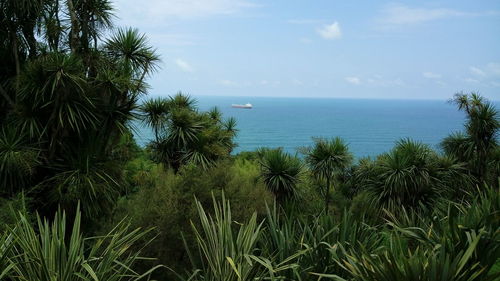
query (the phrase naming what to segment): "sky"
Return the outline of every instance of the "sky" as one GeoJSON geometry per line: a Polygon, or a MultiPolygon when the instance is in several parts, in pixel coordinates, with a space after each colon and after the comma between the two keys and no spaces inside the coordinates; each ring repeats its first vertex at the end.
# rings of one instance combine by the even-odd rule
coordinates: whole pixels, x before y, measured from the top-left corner
{"type": "Polygon", "coordinates": [[[160,69],[149,78],[151,96],[168,96],[180,91],[193,95],[294,97],[369,98],[396,99],[447,99],[457,92],[478,92],[491,100],[500,100],[500,1],[467,0],[431,1],[397,1],[274,0],[114,0],[118,26],[137,28],[146,35],[161,57],[160,69]]]}

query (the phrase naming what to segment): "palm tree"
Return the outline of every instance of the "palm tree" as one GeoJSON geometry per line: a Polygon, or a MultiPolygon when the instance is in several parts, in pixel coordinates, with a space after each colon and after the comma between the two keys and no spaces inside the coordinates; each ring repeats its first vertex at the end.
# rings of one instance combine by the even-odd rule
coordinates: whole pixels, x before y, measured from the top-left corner
{"type": "Polygon", "coordinates": [[[98,40],[102,33],[104,31],[113,27],[113,8],[110,0],[88,0],[86,1],[73,1],[74,5],[75,13],[77,17],[80,34],[80,45],[82,53],[88,53],[93,43],[93,48],[97,49],[98,40]]]}
{"type": "Polygon", "coordinates": [[[457,186],[466,190],[472,185],[472,181],[465,167],[453,157],[441,157],[426,145],[409,139],[404,139],[399,141],[391,151],[381,155],[370,165],[365,164],[363,169],[354,172],[358,178],[364,178],[365,187],[372,195],[378,206],[392,210],[397,210],[401,205],[411,209],[419,209],[432,205],[446,193],[456,193],[457,186]]]}
{"type": "Polygon", "coordinates": [[[279,203],[283,203],[284,201],[297,195],[297,191],[296,188],[302,173],[302,164],[299,158],[296,157],[282,151],[282,149],[273,149],[265,152],[260,160],[261,168],[261,176],[269,191],[273,193],[276,199],[279,203]]]}
{"type": "Polygon", "coordinates": [[[237,126],[237,122],[235,118],[233,117],[228,117],[222,124],[223,127],[226,133],[222,139],[222,143],[227,147],[229,148],[229,153],[231,153],[236,146],[235,142],[234,144],[234,139],[237,135],[238,131],[237,126]]]}
{"type": "Polygon", "coordinates": [[[216,107],[213,107],[207,112],[211,119],[215,121],[216,122],[220,122],[222,119],[222,113],[219,108],[215,106],[216,107]]]}
{"type": "Polygon", "coordinates": [[[29,62],[20,78],[22,82],[17,98],[19,103],[24,107],[34,109],[37,113],[38,122],[42,123],[43,128],[38,130],[43,132],[47,142],[49,153],[49,158],[53,158],[55,154],[64,145],[64,139],[72,135],[82,137],[86,131],[98,129],[98,115],[95,100],[89,97],[88,91],[90,87],[89,82],[85,80],[82,61],[77,56],[54,53],[29,62]]]}
{"type": "Polygon", "coordinates": [[[329,140],[319,138],[314,140],[315,144],[314,147],[306,149],[306,161],[314,177],[315,177],[319,180],[326,180],[326,185],[324,190],[325,202],[325,212],[328,212],[331,185],[337,175],[338,175],[352,164],[353,157],[348,147],[341,138],[337,137],[336,138],[329,140]]]}
{"type": "Polygon", "coordinates": [[[168,134],[167,139],[180,149],[195,141],[198,137],[198,135],[204,127],[204,123],[198,115],[194,112],[184,108],[180,108],[172,111],[168,124],[168,134]]]}
{"type": "Polygon", "coordinates": [[[144,102],[140,108],[142,115],[142,119],[145,124],[153,129],[155,136],[155,141],[159,143],[159,134],[164,130],[168,120],[168,116],[170,109],[169,100],[162,98],[158,98],[154,99],[150,99],[144,102]]]}
{"type": "Polygon", "coordinates": [[[194,111],[196,107],[197,101],[190,96],[182,93],[183,92],[178,92],[178,93],[171,97],[170,98],[170,103],[172,108],[177,109],[186,109],[190,111],[194,111]]]}
{"type": "Polygon", "coordinates": [[[237,131],[235,118],[230,118],[222,122],[222,113],[217,109],[213,109],[208,112],[198,112],[195,99],[181,93],[178,93],[167,100],[163,99],[150,100],[145,103],[141,108],[144,120],[155,132],[156,140],[149,145],[152,151],[152,157],[154,161],[163,163],[172,168],[176,173],[183,164],[190,163],[206,169],[216,164],[217,160],[228,156],[231,152],[235,145],[233,140],[237,131]]]}
{"type": "Polygon", "coordinates": [[[465,124],[465,133],[455,133],[444,139],[442,143],[442,147],[445,152],[465,162],[468,162],[471,169],[480,182],[484,181],[488,172],[489,162],[492,154],[498,146],[497,141],[498,133],[500,129],[500,124],[498,112],[494,106],[488,101],[476,93],[466,94],[460,93],[455,95],[454,99],[451,101],[458,106],[459,110],[463,110],[466,114],[467,120],[465,124]]]}
{"type": "Polygon", "coordinates": [[[0,172],[6,188],[13,191],[36,186],[32,195],[36,206],[49,213],[56,209],[45,210],[49,204],[52,208],[60,203],[73,207],[81,195],[85,211],[96,200],[110,208],[120,191],[117,186],[123,175],[113,172],[125,163],[113,160],[120,158],[113,154],[113,149],[123,135],[129,132],[129,121],[134,118],[140,96],[146,92],[145,78],[156,69],[159,58],[155,50],[149,45],[145,36],[134,29],[120,29],[106,38],[112,24],[113,15],[110,0],[68,1],[46,0],[21,0],[17,1],[2,1],[0,5],[0,24],[4,27],[0,31],[0,119],[1,130],[6,133],[0,136],[0,172]],[[7,122],[15,125],[17,132],[13,133],[5,126],[7,122]],[[48,195],[58,202],[46,201],[48,195]],[[71,189],[72,184],[79,186],[79,190],[71,189]]]}

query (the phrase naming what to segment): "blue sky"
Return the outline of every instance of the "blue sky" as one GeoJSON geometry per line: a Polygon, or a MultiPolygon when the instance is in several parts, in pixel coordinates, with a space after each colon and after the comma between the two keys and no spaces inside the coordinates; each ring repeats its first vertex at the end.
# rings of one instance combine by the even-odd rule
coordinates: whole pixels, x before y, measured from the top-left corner
{"type": "Polygon", "coordinates": [[[267,0],[115,0],[115,7],[119,25],[137,27],[147,35],[162,57],[161,69],[150,78],[151,95],[170,95],[180,90],[195,95],[372,98],[448,99],[458,91],[476,91],[491,99],[500,100],[500,1],[401,1],[397,2],[371,1],[267,0]]]}

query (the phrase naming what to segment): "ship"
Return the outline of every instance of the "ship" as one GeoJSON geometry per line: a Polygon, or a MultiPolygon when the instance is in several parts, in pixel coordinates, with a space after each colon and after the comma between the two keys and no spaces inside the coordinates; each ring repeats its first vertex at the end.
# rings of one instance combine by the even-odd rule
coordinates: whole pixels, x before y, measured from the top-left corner
{"type": "Polygon", "coordinates": [[[230,107],[236,108],[251,109],[252,109],[252,104],[248,103],[246,104],[232,104],[232,106],[230,107]]]}

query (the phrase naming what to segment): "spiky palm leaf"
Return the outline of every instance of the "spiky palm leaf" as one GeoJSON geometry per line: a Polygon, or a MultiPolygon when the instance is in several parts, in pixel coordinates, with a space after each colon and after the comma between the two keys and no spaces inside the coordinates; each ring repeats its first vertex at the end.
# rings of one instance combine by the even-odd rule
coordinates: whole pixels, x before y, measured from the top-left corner
{"type": "Polygon", "coordinates": [[[190,143],[197,140],[199,134],[203,128],[203,121],[193,112],[184,108],[180,108],[172,111],[169,121],[168,128],[168,138],[180,151],[184,148],[190,143]]]}
{"type": "Polygon", "coordinates": [[[29,187],[31,176],[33,175],[35,167],[41,163],[39,158],[40,150],[36,145],[30,143],[27,135],[23,134],[20,130],[13,128],[2,128],[0,132],[0,183],[2,187],[0,192],[5,194],[12,195],[21,189],[29,187]]]}
{"type": "Polygon", "coordinates": [[[222,118],[222,113],[218,107],[216,106],[214,107],[212,107],[207,113],[210,118],[211,119],[216,122],[221,122],[222,118]]]}
{"type": "Polygon", "coordinates": [[[149,46],[146,36],[142,33],[141,35],[137,29],[128,28],[130,29],[119,29],[105,44],[105,48],[110,58],[117,62],[125,69],[137,75],[137,77],[142,77],[140,83],[142,83],[142,78],[146,75],[157,69],[157,64],[159,61],[159,57],[156,53],[156,50],[149,46]]]}
{"type": "Polygon", "coordinates": [[[326,181],[326,186],[323,191],[325,199],[325,210],[328,211],[329,199],[330,195],[329,194],[332,182],[335,178],[335,176],[339,174],[344,170],[352,163],[353,157],[344,141],[341,138],[337,137],[336,138],[329,140],[318,138],[313,140],[315,143],[313,147],[306,150],[306,161],[312,173],[317,179],[326,181]]]}
{"type": "Polygon", "coordinates": [[[66,151],[64,160],[50,167],[52,176],[38,184],[36,190],[42,193],[45,198],[45,206],[53,210],[59,205],[63,207],[67,210],[74,210],[77,202],[81,203],[82,209],[86,219],[92,219],[112,210],[116,200],[122,191],[122,185],[120,181],[121,174],[120,167],[116,162],[103,160],[106,158],[99,157],[99,145],[97,144],[93,147],[87,147],[83,148],[77,153],[73,153],[66,151]]]}
{"type": "Polygon", "coordinates": [[[426,145],[406,139],[399,141],[393,150],[388,153],[381,155],[376,161],[370,178],[368,188],[376,199],[378,206],[392,209],[397,208],[401,205],[412,208],[418,208],[422,205],[429,205],[434,203],[441,193],[447,191],[446,189],[449,185],[444,182],[445,171],[440,169],[438,165],[438,155],[426,145]]]}
{"type": "Polygon", "coordinates": [[[144,124],[152,128],[155,134],[155,141],[159,142],[160,133],[165,129],[167,125],[168,117],[170,110],[170,105],[168,100],[163,98],[157,98],[155,99],[150,99],[144,102],[140,108],[141,114],[141,118],[144,124]]]}
{"type": "Polygon", "coordinates": [[[84,50],[87,51],[91,44],[94,43],[94,48],[97,48],[97,40],[102,37],[104,31],[112,28],[113,24],[112,20],[114,16],[112,3],[108,0],[88,0],[84,1],[78,0],[74,0],[74,4],[75,12],[79,20],[79,26],[81,34],[81,43],[84,50]]]}
{"type": "Polygon", "coordinates": [[[197,101],[190,96],[182,93],[183,92],[178,92],[178,93],[171,97],[170,98],[170,104],[173,110],[176,109],[186,109],[192,111],[194,111],[197,103],[197,101]]]}
{"type": "Polygon", "coordinates": [[[299,158],[290,155],[284,152],[280,149],[274,149],[265,152],[260,162],[261,166],[261,176],[269,191],[273,193],[278,201],[282,202],[288,198],[296,196],[297,192],[296,187],[300,179],[302,172],[302,164],[299,158]]]}
{"type": "Polygon", "coordinates": [[[50,281],[55,280],[63,281],[92,280],[127,281],[147,279],[155,267],[141,274],[134,271],[133,267],[136,262],[141,259],[138,252],[131,251],[133,246],[138,244],[141,238],[149,232],[138,229],[132,230],[123,222],[120,223],[107,234],[97,237],[84,237],[81,231],[81,213],[77,211],[72,227],[68,227],[65,212],[57,212],[52,223],[39,217],[35,228],[22,214],[17,227],[12,230],[15,240],[10,257],[10,261],[13,266],[11,272],[7,276],[15,281],[28,280],[50,281]]]}
{"type": "Polygon", "coordinates": [[[7,232],[3,233],[0,233],[0,280],[4,280],[8,275],[14,266],[8,259],[11,252],[10,252],[13,244],[13,240],[14,238],[12,234],[7,232]]]}
{"type": "Polygon", "coordinates": [[[18,96],[21,103],[26,104],[31,108],[36,109],[39,113],[39,117],[45,125],[45,132],[51,136],[50,145],[60,141],[61,136],[68,134],[68,130],[80,135],[84,131],[91,128],[97,128],[98,119],[95,108],[95,101],[87,93],[89,85],[85,80],[83,74],[84,70],[80,59],[75,56],[60,54],[52,54],[34,61],[27,66],[26,70],[21,78],[22,86],[18,96]]]}
{"type": "Polygon", "coordinates": [[[475,151],[474,144],[470,137],[460,132],[456,132],[448,136],[441,141],[441,146],[445,153],[449,155],[453,156],[457,158],[461,161],[466,162],[474,157],[475,151]]]}
{"type": "Polygon", "coordinates": [[[186,278],[179,277],[183,280],[224,281],[237,280],[241,281],[262,280],[283,280],[281,273],[297,267],[294,262],[300,254],[295,254],[283,260],[276,260],[259,255],[258,243],[263,233],[263,222],[258,223],[256,212],[244,223],[236,223],[232,218],[230,205],[223,193],[221,202],[217,202],[213,196],[213,204],[214,208],[213,215],[207,213],[200,202],[196,201],[196,205],[200,221],[200,228],[192,223],[199,255],[199,260],[195,260],[190,248],[186,245],[193,267],[192,273],[186,278]]]}
{"type": "Polygon", "coordinates": [[[237,127],[236,129],[237,123],[237,122],[236,118],[232,117],[228,117],[223,123],[224,128],[233,135],[236,135],[238,131],[237,127]]]}
{"type": "MultiPolygon", "coordinates": [[[[437,248],[433,250],[421,249],[421,248],[405,253],[395,253],[390,251],[377,255],[372,255],[368,251],[364,250],[347,254],[342,265],[346,271],[348,271],[355,280],[366,281],[374,281],[383,280],[390,281],[394,280],[423,281],[431,281],[435,280],[452,281],[495,280],[495,275],[489,278],[479,277],[484,271],[478,263],[466,266],[472,255],[481,236],[472,234],[472,239],[469,246],[462,251],[455,255],[448,253],[445,248],[437,248]]],[[[317,274],[320,276],[338,280],[348,280],[333,274],[317,274]]]]}
{"type": "Polygon", "coordinates": [[[445,152],[450,153],[459,159],[468,163],[470,168],[474,173],[480,182],[485,180],[489,173],[489,168],[488,164],[490,156],[495,150],[498,145],[498,135],[500,128],[500,124],[498,112],[492,104],[481,96],[475,93],[468,94],[458,93],[452,101],[458,106],[459,110],[463,110],[466,114],[465,130],[466,134],[456,134],[449,137],[442,143],[445,152]]]}

